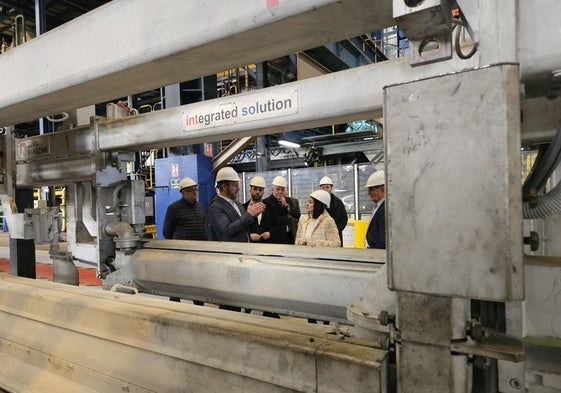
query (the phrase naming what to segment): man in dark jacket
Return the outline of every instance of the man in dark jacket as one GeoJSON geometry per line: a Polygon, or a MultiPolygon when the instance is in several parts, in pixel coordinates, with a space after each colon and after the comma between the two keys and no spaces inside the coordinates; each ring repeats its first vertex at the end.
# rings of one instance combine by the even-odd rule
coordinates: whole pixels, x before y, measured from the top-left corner
{"type": "Polygon", "coordinates": [[[348,216],[344,204],[341,199],[332,193],[333,189],[333,182],[331,178],[325,175],[320,181],[319,185],[321,189],[328,192],[331,196],[331,200],[330,205],[327,210],[331,217],[334,219],[338,229],[341,245],[343,247],[343,235],[342,233],[346,226],[348,221],[348,216]]]}
{"type": "Polygon", "coordinates": [[[206,219],[203,205],[197,201],[197,197],[198,193],[197,184],[193,179],[186,177],[180,181],[180,191],[182,198],[168,206],[163,227],[163,234],[166,239],[191,240],[207,240],[206,235],[206,219]]]}
{"type": "Polygon", "coordinates": [[[367,230],[365,242],[368,248],[385,249],[386,245],[385,211],[385,178],[384,171],[380,170],[370,175],[365,186],[368,188],[368,192],[371,199],[375,204],[367,230]]]}
{"type": "Polygon", "coordinates": [[[282,176],[278,176],[273,179],[272,186],[272,194],[263,200],[266,206],[265,212],[262,225],[270,232],[270,243],[283,244],[294,244],[296,234],[292,232],[289,221],[289,216],[299,220],[300,212],[298,208],[294,206],[291,200],[285,197],[285,190],[287,187],[287,182],[282,176]]]}
{"type": "MultiPolygon", "coordinates": [[[[266,185],[264,178],[260,176],[254,176],[249,183],[250,187],[250,194],[251,198],[243,204],[244,208],[247,210],[249,206],[254,204],[261,203],[266,185]]],[[[256,242],[267,241],[270,236],[270,232],[266,231],[262,224],[263,220],[263,214],[259,214],[258,216],[254,217],[254,223],[250,229],[250,242],[256,242]]]]}
{"type": "MultiPolygon", "coordinates": [[[[197,197],[198,193],[197,184],[193,179],[186,177],[179,182],[182,198],[168,206],[163,227],[163,234],[166,239],[187,240],[207,240],[206,233],[206,219],[203,205],[197,201],[197,197]]],[[[180,298],[176,297],[170,297],[170,301],[180,302],[180,298]]],[[[194,300],[194,304],[203,305],[205,302],[194,300]]]]}

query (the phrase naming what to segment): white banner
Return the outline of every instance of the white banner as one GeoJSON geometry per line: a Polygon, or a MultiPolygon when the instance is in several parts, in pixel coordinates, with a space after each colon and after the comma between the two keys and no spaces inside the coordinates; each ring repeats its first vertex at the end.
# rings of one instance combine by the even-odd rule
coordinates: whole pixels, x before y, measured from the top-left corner
{"type": "Polygon", "coordinates": [[[297,90],[291,90],[279,97],[278,93],[260,94],[235,95],[231,97],[208,101],[208,105],[197,105],[191,110],[183,111],[183,131],[189,131],[253,121],[298,113],[298,99],[297,90]],[[219,101],[219,103],[212,102],[219,101]]]}

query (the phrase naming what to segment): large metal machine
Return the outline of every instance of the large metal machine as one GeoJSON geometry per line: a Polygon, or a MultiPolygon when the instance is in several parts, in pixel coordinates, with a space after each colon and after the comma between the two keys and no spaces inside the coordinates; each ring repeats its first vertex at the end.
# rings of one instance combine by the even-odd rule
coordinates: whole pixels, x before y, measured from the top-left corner
{"type": "MultiPolygon", "coordinates": [[[[355,392],[561,392],[561,328],[558,191],[535,191],[523,199],[520,172],[520,147],[552,145],[561,122],[559,27],[555,21],[560,11],[556,2],[445,0],[405,1],[328,0],[248,2],[190,2],[114,1],[79,19],[0,56],[0,72],[15,76],[4,82],[0,109],[0,124],[4,126],[2,204],[13,239],[32,239],[34,214],[17,213],[10,200],[15,189],[65,183],[68,188],[67,217],[68,251],[54,254],[66,266],[74,260],[95,263],[108,292],[0,276],[0,360],[0,387],[15,392],[63,391],[106,392],[114,391],[355,392]],[[369,250],[326,250],[284,246],[142,240],[144,185],[127,170],[136,150],[215,141],[374,117],[384,116],[388,253],[369,250]],[[209,73],[297,51],[398,23],[411,41],[411,56],[247,93],[114,120],[93,117],[90,124],[41,136],[18,139],[10,132],[10,124],[196,77],[201,69],[209,73]],[[137,291],[335,321],[334,326],[326,327],[163,301],[137,291]],[[144,36],[145,40],[105,43],[104,37],[144,36]],[[269,103],[267,113],[251,110],[260,103],[269,103]],[[47,65],[33,62],[39,53],[46,53],[47,65]],[[13,70],[35,68],[25,78],[13,70]]],[[[557,160],[554,153],[547,175],[555,185],[557,160]]]]}

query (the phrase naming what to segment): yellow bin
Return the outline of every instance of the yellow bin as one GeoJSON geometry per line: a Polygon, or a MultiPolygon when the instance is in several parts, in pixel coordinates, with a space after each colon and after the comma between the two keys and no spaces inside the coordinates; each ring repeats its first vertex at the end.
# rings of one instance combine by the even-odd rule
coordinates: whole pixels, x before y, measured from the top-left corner
{"type": "Polygon", "coordinates": [[[369,220],[349,220],[347,226],[353,226],[354,242],[354,246],[346,243],[345,247],[353,248],[360,248],[365,249],[365,239],[366,233],[368,226],[369,220]]]}

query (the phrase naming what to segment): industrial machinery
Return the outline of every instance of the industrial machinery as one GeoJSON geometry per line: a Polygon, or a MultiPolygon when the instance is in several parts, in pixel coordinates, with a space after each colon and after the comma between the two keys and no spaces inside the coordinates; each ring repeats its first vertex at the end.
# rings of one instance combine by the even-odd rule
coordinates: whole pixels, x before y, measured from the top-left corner
{"type": "MultiPolygon", "coordinates": [[[[29,215],[18,213],[10,202],[14,189],[62,183],[68,187],[67,207],[68,261],[76,259],[96,263],[107,292],[1,276],[0,281],[0,358],[0,387],[14,392],[55,391],[108,392],[112,391],[357,392],[561,392],[561,328],[558,191],[533,191],[523,199],[520,174],[520,147],[551,143],[561,123],[559,27],[557,2],[446,0],[337,0],[244,2],[240,0],[220,2],[221,13],[214,14],[218,1],[168,3],[163,1],[115,1],[0,56],[0,72],[17,76],[6,81],[0,103],[0,125],[4,126],[2,208],[11,214],[10,237],[25,240],[33,237],[29,215]],[[380,116],[384,117],[388,253],[369,250],[307,250],[299,247],[142,240],[144,184],[126,171],[135,150],[216,141],[225,136],[245,137],[380,116]],[[92,118],[90,124],[35,137],[15,139],[8,125],[58,111],[197,77],[200,69],[208,73],[263,60],[397,24],[403,28],[411,43],[411,56],[242,94],[139,115],[110,119],[92,118]],[[162,301],[137,291],[335,321],[334,328],[162,301]],[[102,46],[104,34],[116,37],[137,33],[147,40],[102,46]],[[44,52],[49,64],[36,64],[32,77],[19,78],[14,70],[26,67],[44,52]],[[86,51],[81,42],[99,32],[86,51]],[[56,53],[76,53],[71,62],[56,53]],[[268,103],[266,112],[257,111],[259,103],[268,103]]],[[[558,154],[553,153],[537,184],[550,177],[555,185],[558,154]]]]}

